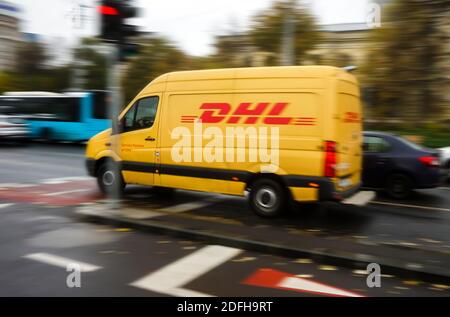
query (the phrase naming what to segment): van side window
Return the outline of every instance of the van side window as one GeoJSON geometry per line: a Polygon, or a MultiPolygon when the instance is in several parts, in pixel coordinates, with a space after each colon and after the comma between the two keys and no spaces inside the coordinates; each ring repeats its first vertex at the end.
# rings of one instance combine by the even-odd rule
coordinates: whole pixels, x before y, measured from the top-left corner
{"type": "Polygon", "coordinates": [[[141,99],[134,104],[123,118],[123,132],[127,132],[144,129],[150,128],[153,126],[156,116],[158,108],[159,98],[158,96],[154,96],[141,99]]]}

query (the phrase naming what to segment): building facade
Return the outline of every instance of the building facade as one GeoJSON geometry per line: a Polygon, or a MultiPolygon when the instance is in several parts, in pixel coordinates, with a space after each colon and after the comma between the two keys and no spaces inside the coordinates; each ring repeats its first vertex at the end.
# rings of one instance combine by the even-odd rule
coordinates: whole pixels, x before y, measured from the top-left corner
{"type": "Polygon", "coordinates": [[[21,41],[21,34],[19,30],[19,9],[14,5],[8,2],[4,1],[0,1],[0,71],[10,70],[14,69],[15,61],[15,54],[17,46],[21,41]]]}
{"type": "Polygon", "coordinates": [[[347,24],[342,24],[322,25],[321,28],[322,40],[314,51],[310,52],[310,60],[308,63],[333,65],[338,66],[349,66],[351,65],[358,66],[362,65],[365,61],[367,53],[368,42],[369,28],[366,23],[351,23],[347,24]]]}

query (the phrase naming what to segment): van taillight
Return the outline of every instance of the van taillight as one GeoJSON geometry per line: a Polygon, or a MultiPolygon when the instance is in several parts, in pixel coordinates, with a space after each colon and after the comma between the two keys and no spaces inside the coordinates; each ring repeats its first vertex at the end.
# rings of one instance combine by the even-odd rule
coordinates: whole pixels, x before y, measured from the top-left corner
{"type": "Polygon", "coordinates": [[[332,141],[325,141],[325,164],[324,168],[325,172],[325,177],[336,177],[336,172],[335,167],[337,162],[336,149],[336,142],[332,141]]]}
{"type": "Polygon", "coordinates": [[[420,157],[419,160],[422,164],[429,166],[433,166],[435,167],[439,166],[439,162],[438,158],[431,156],[422,156],[424,157],[420,157]]]}

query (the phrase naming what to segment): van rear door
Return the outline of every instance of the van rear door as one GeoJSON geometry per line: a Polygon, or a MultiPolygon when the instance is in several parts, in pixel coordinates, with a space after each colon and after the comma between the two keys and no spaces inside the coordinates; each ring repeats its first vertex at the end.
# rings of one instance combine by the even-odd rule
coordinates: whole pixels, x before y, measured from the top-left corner
{"type": "Polygon", "coordinates": [[[338,115],[336,119],[337,129],[336,128],[337,148],[337,157],[335,169],[336,170],[337,182],[336,186],[338,191],[345,191],[359,185],[361,180],[362,162],[362,120],[360,100],[358,96],[352,94],[340,92],[338,95],[337,106],[338,115]]]}

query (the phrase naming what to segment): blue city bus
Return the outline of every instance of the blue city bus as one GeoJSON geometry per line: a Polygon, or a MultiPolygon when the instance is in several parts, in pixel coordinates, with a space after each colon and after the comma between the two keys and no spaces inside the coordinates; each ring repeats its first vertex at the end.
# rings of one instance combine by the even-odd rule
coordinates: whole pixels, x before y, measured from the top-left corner
{"type": "Polygon", "coordinates": [[[28,92],[6,93],[0,97],[0,108],[6,108],[11,113],[22,116],[28,121],[29,127],[29,139],[42,139],[52,141],[60,141],[83,142],[88,140],[93,136],[111,126],[108,97],[107,91],[89,91],[87,92],[54,93],[38,92],[28,92]]]}

